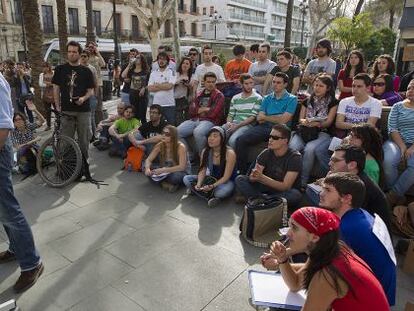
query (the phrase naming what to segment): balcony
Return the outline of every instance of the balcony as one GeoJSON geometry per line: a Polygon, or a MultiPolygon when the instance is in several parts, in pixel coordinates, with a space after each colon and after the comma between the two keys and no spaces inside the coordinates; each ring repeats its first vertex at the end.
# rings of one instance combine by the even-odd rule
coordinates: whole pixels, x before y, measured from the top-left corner
{"type": "Polygon", "coordinates": [[[262,9],[266,9],[267,7],[264,1],[250,0],[231,0],[231,1],[239,3],[248,5],[254,7],[260,8],[262,9]]]}
{"type": "Polygon", "coordinates": [[[229,35],[234,35],[238,37],[251,37],[263,39],[264,37],[264,33],[265,32],[244,31],[246,30],[231,29],[229,33],[231,34],[229,35]]]}
{"type": "Polygon", "coordinates": [[[249,21],[264,24],[266,24],[266,20],[262,17],[253,16],[245,14],[241,14],[233,12],[230,12],[230,18],[241,20],[249,21]]]}

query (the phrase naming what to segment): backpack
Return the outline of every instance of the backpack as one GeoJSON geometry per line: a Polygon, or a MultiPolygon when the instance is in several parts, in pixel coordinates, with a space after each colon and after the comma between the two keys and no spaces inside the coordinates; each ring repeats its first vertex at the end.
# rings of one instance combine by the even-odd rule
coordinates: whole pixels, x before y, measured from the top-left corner
{"type": "Polygon", "coordinates": [[[144,156],[144,152],[142,149],[132,146],[127,150],[127,154],[125,159],[124,160],[124,169],[129,171],[131,170],[136,172],[141,171],[142,161],[144,156]]]}
{"type": "Polygon", "coordinates": [[[240,227],[241,235],[248,243],[258,247],[267,248],[274,241],[280,239],[279,232],[278,234],[279,229],[288,225],[287,210],[287,202],[285,198],[273,195],[261,195],[261,196],[249,198],[244,208],[244,212],[241,220],[240,227]]]}

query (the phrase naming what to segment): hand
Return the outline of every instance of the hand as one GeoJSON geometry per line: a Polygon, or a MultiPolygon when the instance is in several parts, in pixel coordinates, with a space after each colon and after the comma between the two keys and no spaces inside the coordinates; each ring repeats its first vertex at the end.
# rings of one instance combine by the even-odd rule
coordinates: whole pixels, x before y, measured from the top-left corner
{"type": "Polygon", "coordinates": [[[260,258],[262,266],[268,270],[277,270],[279,266],[277,259],[271,254],[269,253],[264,253],[260,258]]]}
{"type": "Polygon", "coordinates": [[[408,207],[404,206],[395,206],[393,210],[393,214],[396,216],[397,222],[401,225],[402,225],[408,222],[408,207]]]}
{"type": "Polygon", "coordinates": [[[266,116],[263,112],[259,112],[257,116],[257,121],[260,123],[264,123],[266,120],[266,116]]]}
{"type": "Polygon", "coordinates": [[[143,89],[142,87],[139,93],[140,98],[141,97],[145,95],[145,92],[146,90],[144,86],[143,89]]]}
{"type": "Polygon", "coordinates": [[[152,174],[152,172],[150,168],[148,166],[145,170],[145,175],[147,176],[151,176],[152,174]]]}
{"type": "Polygon", "coordinates": [[[76,100],[76,104],[80,106],[80,105],[84,105],[82,104],[86,101],[85,97],[79,97],[77,101],[76,100]]]}
{"type": "Polygon", "coordinates": [[[154,169],[153,172],[152,170],[153,174],[157,175],[161,174],[166,173],[165,168],[156,168],[158,169],[154,169]]]}
{"type": "Polygon", "coordinates": [[[202,114],[209,111],[211,109],[208,107],[202,107],[198,109],[198,114],[202,114]]]}
{"type": "Polygon", "coordinates": [[[300,118],[299,123],[306,126],[308,122],[307,119],[301,119],[300,118]]]}
{"type": "Polygon", "coordinates": [[[26,100],[25,103],[27,108],[31,111],[36,111],[36,108],[32,100],[26,100]]]}
{"type": "Polygon", "coordinates": [[[405,160],[406,158],[406,151],[408,150],[406,146],[404,145],[402,146],[400,146],[401,158],[401,160],[405,160]]]}
{"type": "Polygon", "coordinates": [[[405,160],[408,160],[412,155],[413,157],[414,151],[414,145],[411,146],[411,147],[406,150],[404,154],[405,156],[405,160]]]}
{"type": "Polygon", "coordinates": [[[200,191],[202,190],[202,187],[201,186],[197,184],[197,185],[194,186],[195,190],[200,191]]]}
{"type": "Polygon", "coordinates": [[[382,105],[383,106],[388,106],[388,104],[386,100],[384,99],[382,100],[380,100],[380,102],[382,105]]]}
{"type": "Polygon", "coordinates": [[[209,192],[214,189],[214,185],[206,185],[202,187],[201,186],[201,190],[204,192],[209,192]]]}
{"type": "Polygon", "coordinates": [[[123,136],[122,135],[118,135],[115,137],[119,140],[118,141],[122,143],[123,141],[123,136]]]}
{"type": "Polygon", "coordinates": [[[271,250],[271,254],[276,258],[279,263],[283,262],[287,260],[289,256],[288,255],[286,247],[280,242],[278,241],[276,241],[272,243],[270,250],[271,250]]]}
{"type": "Polygon", "coordinates": [[[255,182],[260,182],[262,177],[263,177],[263,173],[259,171],[259,170],[255,168],[255,169],[252,170],[249,177],[250,181],[255,182]]]}

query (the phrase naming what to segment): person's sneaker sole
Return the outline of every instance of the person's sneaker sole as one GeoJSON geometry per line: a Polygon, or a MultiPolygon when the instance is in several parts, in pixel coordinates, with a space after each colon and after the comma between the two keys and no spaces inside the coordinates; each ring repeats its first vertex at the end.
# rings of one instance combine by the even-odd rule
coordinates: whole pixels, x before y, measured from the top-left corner
{"type": "Polygon", "coordinates": [[[16,294],[17,293],[21,293],[27,290],[33,286],[37,281],[44,271],[44,266],[42,262],[41,265],[41,266],[36,276],[31,283],[30,283],[24,287],[16,290],[17,289],[13,288],[16,294]]]}

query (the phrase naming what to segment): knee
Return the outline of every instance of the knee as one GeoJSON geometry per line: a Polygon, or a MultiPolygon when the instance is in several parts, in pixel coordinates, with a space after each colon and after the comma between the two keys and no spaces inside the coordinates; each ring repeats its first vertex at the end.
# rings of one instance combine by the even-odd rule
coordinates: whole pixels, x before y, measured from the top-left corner
{"type": "Polygon", "coordinates": [[[239,187],[241,185],[243,185],[249,182],[249,177],[246,175],[238,175],[235,180],[236,185],[239,187]]]}
{"type": "Polygon", "coordinates": [[[187,175],[183,177],[183,182],[185,186],[189,188],[191,187],[191,183],[195,180],[197,180],[197,178],[193,175],[187,175]]]}
{"type": "Polygon", "coordinates": [[[218,198],[223,199],[228,197],[231,196],[234,189],[234,185],[233,182],[228,182],[224,184],[219,186],[218,186],[214,193],[214,196],[218,198]]]}

